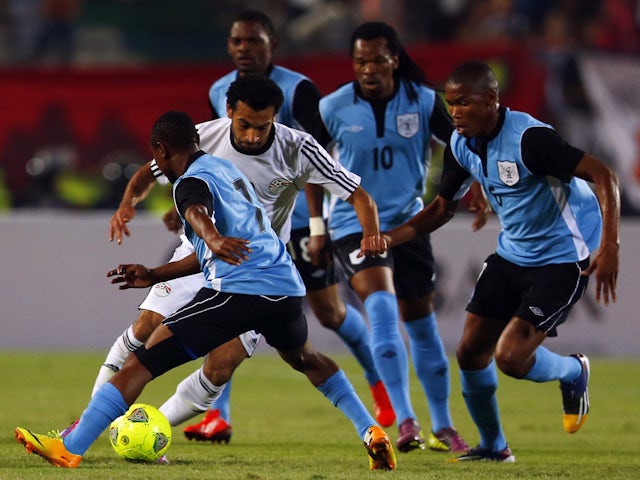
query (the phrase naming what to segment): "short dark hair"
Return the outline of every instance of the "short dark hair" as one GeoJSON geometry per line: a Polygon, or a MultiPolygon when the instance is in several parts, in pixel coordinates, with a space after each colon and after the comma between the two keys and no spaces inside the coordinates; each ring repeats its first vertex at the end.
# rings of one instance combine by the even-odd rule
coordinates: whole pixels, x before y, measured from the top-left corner
{"type": "Polygon", "coordinates": [[[199,137],[193,121],[189,115],[180,111],[168,111],[160,116],[154,124],[151,131],[150,140],[152,144],[161,141],[174,148],[182,150],[188,148],[194,143],[199,143],[199,137]]]}
{"type": "Polygon", "coordinates": [[[249,9],[241,12],[235,16],[232,23],[241,22],[253,22],[261,24],[271,39],[277,39],[278,35],[272,21],[268,15],[261,11],[249,9]]]}
{"type": "Polygon", "coordinates": [[[277,114],[283,104],[284,98],[283,93],[279,86],[271,79],[262,75],[254,74],[247,74],[237,78],[229,87],[227,91],[227,102],[233,111],[239,101],[246,104],[255,111],[261,111],[271,106],[277,114]]]}
{"type": "Polygon", "coordinates": [[[466,84],[473,86],[474,91],[483,92],[494,90],[498,92],[498,82],[494,72],[487,64],[479,61],[469,61],[462,64],[455,69],[448,78],[447,83],[466,84]]]}

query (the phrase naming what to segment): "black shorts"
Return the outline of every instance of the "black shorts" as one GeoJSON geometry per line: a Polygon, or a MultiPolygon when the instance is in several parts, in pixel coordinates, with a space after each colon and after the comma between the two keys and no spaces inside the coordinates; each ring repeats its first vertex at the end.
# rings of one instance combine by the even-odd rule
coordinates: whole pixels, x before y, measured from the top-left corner
{"type": "Polygon", "coordinates": [[[589,259],[576,263],[556,264],[537,267],[522,267],[506,260],[496,254],[492,254],[486,259],[467,308],[468,312],[485,317],[503,321],[507,321],[516,316],[525,320],[549,336],[557,336],[556,327],[565,322],[571,307],[584,295],[588,282],[588,277],[581,275],[581,271],[588,267],[589,259]]]}
{"type": "MultiPolygon", "coordinates": [[[[311,262],[307,250],[307,246],[309,239],[309,227],[292,230],[290,240],[287,245],[287,249],[305,285],[307,291],[317,291],[338,283],[338,279],[333,262],[325,267],[314,266],[311,262]]],[[[326,246],[331,249],[331,243],[326,246]]],[[[330,242],[328,236],[326,242],[330,242]]]]}
{"type": "Polygon", "coordinates": [[[204,356],[210,351],[249,330],[254,330],[263,335],[268,344],[279,350],[292,350],[302,347],[307,340],[308,330],[306,319],[302,311],[302,297],[248,295],[224,293],[203,287],[196,295],[192,301],[162,321],[173,332],[173,337],[152,347],[138,355],[141,362],[156,376],[191,360],[204,356]]]}
{"type": "Polygon", "coordinates": [[[435,287],[435,265],[429,236],[425,235],[417,238],[412,241],[393,247],[385,254],[372,257],[356,257],[359,251],[362,234],[358,233],[349,235],[334,241],[334,251],[349,280],[357,272],[373,267],[386,266],[392,269],[397,298],[407,300],[419,298],[434,291],[435,287]]]}

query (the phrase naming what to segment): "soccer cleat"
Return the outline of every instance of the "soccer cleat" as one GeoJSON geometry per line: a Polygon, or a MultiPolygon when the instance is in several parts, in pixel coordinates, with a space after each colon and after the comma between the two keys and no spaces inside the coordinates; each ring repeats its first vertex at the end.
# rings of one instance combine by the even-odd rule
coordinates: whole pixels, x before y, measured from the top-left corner
{"type": "Polygon", "coordinates": [[[370,427],[365,435],[363,442],[367,450],[369,457],[370,470],[394,470],[396,465],[396,457],[388,435],[379,427],[375,425],[370,427]]]}
{"type": "Polygon", "coordinates": [[[156,464],[169,464],[170,462],[167,456],[166,455],[162,455],[156,460],[155,461],[156,464]]]}
{"type": "Polygon", "coordinates": [[[490,461],[506,463],[515,463],[515,458],[509,446],[504,449],[497,452],[487,448],[483,448],[479,446],[470,449],[464,454],[453,460],[454,462],[473,461],[490,461]]]}
{"type": "Polygon", "coordinates": [[[389,427],[394,423],[396,416],[382,381],[379,381],[370,387],[370,388],[374,403],[374,409],[376,420],[382,427],[389,427]]]}
{"type": "Polygon", "coordinates": [[[74,421],[67,427],[63,430],[62,431],[58,430],[53,430],[49,431],[47,435],[51,437],[58,438],[56,437],[64,438],[75,429],[79,421],[79,419],[77,419],[74,421]]]}
{"type": "Polygon", "coordinates": [[[216,409],[207,411],[202,421],[197,424],[187,426],[184,430],[184,434],[188,440],[205,441],[210,441],[216,443],[223,443],[228,444],[231,438],[232,428],[224,419],[220,417],[220,411],[216,409]]]}
{"type": "Polygon", "coordinates": [[[581,354],[570,355],[577,359],[582,364],[582,374],[573,382],[569,383],[561,382],[560,387],[562,393],[563,421],[563,428],[569,433],[574,433],[578,431],[587,419],[590,407],[588,391],[588,385],[590,373],[590,366],[588,358],[581,354]]]}
{"type": "Polygon", "coordinates": [[[14,432],[16,440],[23,445],[28,453],[34,453],[40,456],[53,465],[58,467],[75,468],[80,464],[83,456],[73,454],[67,451],[61,438],[34,433],[25,428],[17,427],[14,432]]]}
{"type": "Polygon", "coordinates": [[[415,449],[425,449],[425,441],[422,435],[421,428],[417,421],[411,418],[406,418],[399,426],[399,432],[398,439],[396,443],[397,449],[401,452],[405,453],[415,449]]]}
{"type": "Polygon", "coordinates": [[[427,445],[431,450],[448,452],[459,453],[467,452],[470,448],[456,430],[454,427],[446,427],[436,432],[431,432],[427,441],[427,445]]]}

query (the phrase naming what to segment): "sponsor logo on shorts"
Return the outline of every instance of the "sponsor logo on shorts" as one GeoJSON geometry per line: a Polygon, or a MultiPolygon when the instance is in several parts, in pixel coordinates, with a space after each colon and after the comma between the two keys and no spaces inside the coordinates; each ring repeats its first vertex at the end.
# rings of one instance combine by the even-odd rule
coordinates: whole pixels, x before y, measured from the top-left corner
{"type": "Polygon", "coordinates": [[[166,282],[163,282],[156,284],[153,289],[154,289],[154,293],[159,297],[164,297],[168,296],[171,292],[172,288],[170,284],[166,282]]]}
{"type": "Polygon", "coordinates": [[[545,316],[543,311],[538,307],[534,306],[529,306],[530,311],[535,315],[538,316],[543,317],[545,316]]]}

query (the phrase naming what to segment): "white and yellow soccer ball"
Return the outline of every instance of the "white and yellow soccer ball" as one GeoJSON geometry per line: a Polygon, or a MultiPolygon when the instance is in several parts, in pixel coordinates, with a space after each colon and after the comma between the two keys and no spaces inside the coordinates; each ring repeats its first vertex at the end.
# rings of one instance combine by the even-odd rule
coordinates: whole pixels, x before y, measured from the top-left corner
{"type": "Polygon", "coordinates": [[[171,444],[172,430],[168,420],[157,408],[147,404],[138,403],[130,406],[126,413],[113,421],[109,428],[109,440],[114,450],[119,456],[128,460],[150,462],[155,461],[165,454],[171,444]]]}

